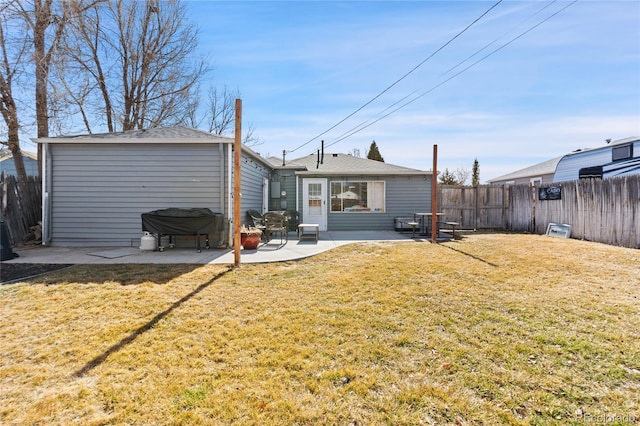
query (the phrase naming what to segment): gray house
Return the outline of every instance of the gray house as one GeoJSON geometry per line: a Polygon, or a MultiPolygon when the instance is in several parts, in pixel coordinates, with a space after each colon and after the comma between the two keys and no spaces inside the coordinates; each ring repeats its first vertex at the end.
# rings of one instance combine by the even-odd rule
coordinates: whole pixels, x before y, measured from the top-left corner
{"type": "MultiPolygon", "coordinates": [[[[7,175],[17,175],[12,153],[8,150],[0,150],[0,175],[5,171],[7,175]]],[[[23,161],[27,176],[38,176],[38,170],[37,155],[26,151],[22,151],[23,161]]]]}
{"type": "Polygon", "coordinates": [[[271,209],[283,209],[295,210],[300,213],[301,221],[320,224],[320,230],[388,230],[393,229],[395,217],[405,217],[416,212],[429,212],[431,207],[431,187],[432,173],[339,153],[332,153],[321,155],[315,154],[289,161],[282,165],[282,161],[271,157],[273,168],[269,205],[271,209]]]}
{"type": "MultiPolygon", "coordinates": [[[[141,214],[171,208],[207,208],[225,218],[226,234],[218,244],[228,243],[233,216],[233,139],[185,127],[172,127],[99,134],[33,139],[43,147],[43,244],[63,246],[139,247],[142,235],[141,214]]],[[[303,157],[283,164],[281,160],[265,159],[243,145],[241,159],[241,222],[246,222],[246,210],[292,210],[300,212],[300,221],[318,223],[321,230],[393,230],[395,217],[430,210],[432,173],[342,154],[325,154],[321,162],[314,156],[303,157]]],[[[182,237],[181,245],[193,244],[192,238],[182,237]]]]}
{"type": "MultiPolygon", "coordinates": [[[[168,208],[208,208],[213,212],[223,214],[227,222],[232,219],[233,203],[233,139],[185,127],[172,127],[99,134],[33,139],[43,146],[43,244],[64,246],[139,246],[141,235],[141,213],[168,208]]],[[[242,147],[242,210],[262,206],[263,190],[271,171],[270,164],[248,148],[242,147]]]]}
{"type": "Polygon", "coordinates": [[[553,177],[557,166],[562,157],[557,157],[504,175],[488,180],[489,184],[496,185],[506,184],[515,185],[522,184],[537,185],[549,183],[553,181],[553,177]]]}

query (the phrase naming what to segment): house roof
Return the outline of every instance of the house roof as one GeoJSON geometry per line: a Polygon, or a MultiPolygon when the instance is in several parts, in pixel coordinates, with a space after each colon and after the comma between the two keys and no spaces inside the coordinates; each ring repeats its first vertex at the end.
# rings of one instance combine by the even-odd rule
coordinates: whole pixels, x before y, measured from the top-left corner
{"type": "Polygon", "coordinates": [[[336,153],[325,153],[322,160],[321,164],[318,163],[318,155],[314,154],[289,161],[286,163],[285,167],[299,168],[300,169],[296,174],[319,175],[317,174],[337,175],[431,175],[431,171],[425,171],[399,166],[346,154],[336,153]]]}
{"type": "MultiPolygon", "coordinates": [[[[13,153],[9,150],[0,150],[0,162],[3,161],[13,158],[13,153]]],[[[26,151],[21,151],[24,158],[29,158],[33,160],[37,160],[37,155],[33,153],[26,151]]]]}
{"type": "Polygon", "coordinates": [[[491,183],[499,181],[508,181],[523,178],[532,177],[555,173],[558,162],[564,157],[560,156],[516,171],[488,180],[491,183]]]}
{"type": "Polygon", "coordinates": [[[130,130],[118,132],[64,136],[41,138],[33,138],[32,141],[39,143],[127,143],[135,142],[138,143],[233,143],[235,139],[212,134],[208,132],[183,126],[177,126],[173,127],[163,127],[147,129],[130,130]]]}

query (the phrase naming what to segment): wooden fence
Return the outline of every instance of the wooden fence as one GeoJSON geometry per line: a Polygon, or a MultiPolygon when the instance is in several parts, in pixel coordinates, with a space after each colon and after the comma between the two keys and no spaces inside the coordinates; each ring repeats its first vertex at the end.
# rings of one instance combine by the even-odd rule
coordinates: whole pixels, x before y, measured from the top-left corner
{"type": "Polygon", "coordinates": [[[438,201],[439,211],[443,212],[446,220],[458,222],[463,229],[487,229],[491,228],[508,229],[507,214],[510,187],[506,186],[485,185],[473,187],[449,186],[439,185],[438,190],[438,201]]]}
{"type": "Polygon", "coordinates": [[[445,213],[446,220],[459,222],[462,229],[499,228],[512,231],[544,234],[549,223],[561,223],[571,225],[571,237],[581,239],[632,248],[640,248],[640,175],[603,179],[591,179],[542,185],[546,187],[554,186],[560,189],[560,199],[551,199],[539,196],[539,187],[524,185],[464,187],[442,186],[438,189],[439,210],[445,213]]]}
{"type": "Polygon", "coordinates": [[[26,181],[21,182],[14,176],[3,173],[0,179],[0,214],[8,232],[9,241],[13,245],[29,239],[33,239],[32,227],[37,226],[42,217],[41,182],[40,177],[28,177],[26,181]]]}

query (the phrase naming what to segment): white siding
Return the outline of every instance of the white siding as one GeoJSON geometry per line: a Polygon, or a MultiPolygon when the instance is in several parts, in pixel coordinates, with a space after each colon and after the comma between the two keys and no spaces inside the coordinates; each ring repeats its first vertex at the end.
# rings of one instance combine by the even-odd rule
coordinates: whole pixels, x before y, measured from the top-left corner
{"type": "Polygon", "coordinates": [[[141,235],[141,214],[149,211],[173,207],[184,208],[200,207],[209,208],[215,212],[222,213],[220,175],[224,163],[217,144],[154,144],[116,143],[112,144],[50,144],[51,164],[51,244],[73,246],[138,246],[141,235]]]}

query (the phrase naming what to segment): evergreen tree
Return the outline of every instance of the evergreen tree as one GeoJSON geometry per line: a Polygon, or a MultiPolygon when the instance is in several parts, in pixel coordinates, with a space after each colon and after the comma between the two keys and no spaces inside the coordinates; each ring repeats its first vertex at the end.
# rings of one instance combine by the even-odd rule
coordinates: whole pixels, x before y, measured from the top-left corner
{"type": "Polygon", "coordinates": [[[477,159],[477,157],[474,161],[472,171],[472,185],[473,187],[477,187],[480,183],[480,174],[479,163],[477,159]]]}
{"type": "Polygon", "coordinates": [[[371,144],[367,154],[367,158],[373,160],[384,162],[384,160],[380,153],[376,143],[375,139],[371,144]]]}
{"type": "Polygon", "coordinates": [[[447,167],[445,170],[439,177],[440,184],[447,185],[459,185],[459,183],[457,179],[454,174],[449,171],[447,167]]]}

